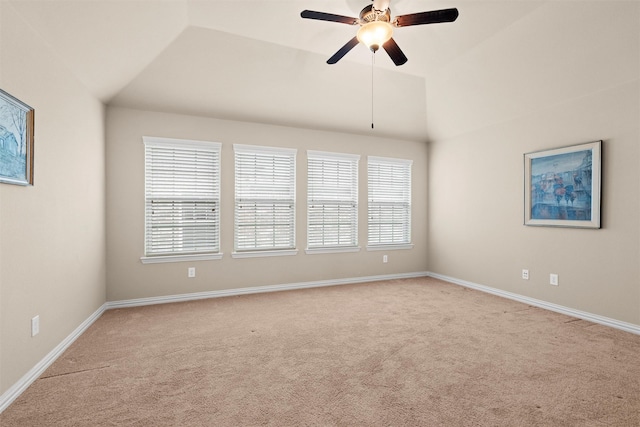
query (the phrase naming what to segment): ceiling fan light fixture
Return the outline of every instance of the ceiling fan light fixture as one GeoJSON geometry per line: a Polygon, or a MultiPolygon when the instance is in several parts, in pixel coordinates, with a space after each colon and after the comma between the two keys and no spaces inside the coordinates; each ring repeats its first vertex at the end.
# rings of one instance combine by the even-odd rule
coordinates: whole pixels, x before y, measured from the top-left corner
{"type": "Polygon", "coordinates": [[[459,14],[456,8],[428,11],[397,16],[392,21],[389,6],[389,0],[373,0],[373,3],[363,8],[360,13],[359,18],[354,18],[346,16],[309,10],[302,10],[301,18],[341,23],[354,26],[360,25],[357,35],[352,38],[331,57],[327,60],[327,64],[335,64],[357,45],[362,43],[375,53],[381,46],[397,67],[407,62],[407,58],[392,37],[394,27],[398,28],[419,25],[452,22],[456,20],[459,14]]]}
{"type": "Polygon", "coordinates": [[[393,36],[393,28],[390,23],[383,21],[373,21],[363,25],[357,32],[357,39],[371,50],[375,52],[393,36]]]}

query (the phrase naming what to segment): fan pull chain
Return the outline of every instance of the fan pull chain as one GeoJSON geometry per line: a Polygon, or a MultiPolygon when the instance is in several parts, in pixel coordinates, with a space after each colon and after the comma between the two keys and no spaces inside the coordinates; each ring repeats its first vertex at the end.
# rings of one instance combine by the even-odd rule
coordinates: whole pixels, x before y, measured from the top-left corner
{"type": "Polygon", "coordinates": [[[372,51],[371,72],[371,128],[374,129],[374,71],[375,53],[376,52],[372,51]]]}

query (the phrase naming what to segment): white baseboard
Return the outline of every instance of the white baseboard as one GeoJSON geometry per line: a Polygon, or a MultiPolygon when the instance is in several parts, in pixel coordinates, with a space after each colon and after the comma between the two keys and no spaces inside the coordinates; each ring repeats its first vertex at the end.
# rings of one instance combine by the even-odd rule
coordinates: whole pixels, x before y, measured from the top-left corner
{"type": "Polygon", "coordinates": [[[524,303],[530,305],[556,312],[600,324],[635,334],[640,335],[640,325],[633,324],[590,313],[559,305],[521,295],[482,285],[430,272],[428,271],[427,276],[435,278],[455,284],[524,303]]]}
{"type": "Polygon", "coordinates": [[[92,324],[103,314],[106,309],[106,304],[104,304],[79,326],[30,370],[17,382],[0,396],[0,414],[17,398],[38,378],[42,375],[47,368],[92,324]]]}
{"type": "Polygon", "coordinates": [[[135,299],[107,302],[106,305],[108,309],[122,308],[169,303],[189,301],[212,298],[250,294],[292,290],[310,288],[379,281],[408,278],[424,277],[428,275],[428,272],[415,272],[411,273],[406,273],[337,279],[276,285],[271,285],[202,292],[135,299]]]}

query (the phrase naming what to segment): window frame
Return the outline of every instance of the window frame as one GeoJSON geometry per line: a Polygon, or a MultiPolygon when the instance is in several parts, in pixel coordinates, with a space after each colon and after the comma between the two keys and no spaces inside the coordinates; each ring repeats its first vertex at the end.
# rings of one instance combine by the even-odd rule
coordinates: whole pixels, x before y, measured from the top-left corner
{"type": "MultiPolygon", "coordinates": [[[[237,144],[233,144],[234,152],[234,248],[232,258],[249,258],[258,257],[289,256],[298,254],[296,243],[296,171],[297,149],[277,147],[237,144]],[[241,247],[239,233],[241,225],[239,212],[242,202],[243,194],[239,194],[239,185],[243,179],[251,179],[250,174],[244,177],[245,171],[239,171],[239,161],[242,156],[256,156],[256,169],[258,166],[257,159],[261,158],[260,162],[263,167],[268,166],[264,162],[273,155],[273,168],[280,170],[277,177],[273,172],[271,176],[273,186],[278,179],[285,179],[289,182],[286,187],[287,191],[278,194],[271,198],[260,197],[262,192],[258,183],[253,189],[247,188],[240,188],[240,192],[245,194],[254,192],[253,197],[245,197],[246,203],[253,203],[254,215],[258,216],[258,209],[263,208],[270,203],[274,205],[274,210],[272,214],[274,218],[281,214],[276,211],[278,204],[281,208],[286,204],[290,205],[288,232],[290,246],[257,247],[241,247]],[[282,164],[276,165],[275,161],[279,156],[281,161],[285,158],[290,165],[290,176],[283,175],[282,164]]],[[[273,240],[277,238],[276,224],[274,220],[272,224],[273,240]]],[[[277,184],[282,188],[282,181],[277,184]]],[[[258,227],[257,221],[253,226],[258,227]]],[[[259,239],[256,233],[255,240],[259,239]]],[[[249,228],[251,223],[246,223],[249,228]]],[[[257,168],[254,174],[258,174],[257,168]]],[[[263,186],[270,183],[262,183],[263,186]]]]}
{"type": "MultiPolygon", "coordinates": [[[[144,195],[144,254],[140,259],[143,264],[204,260],[215,260],[223,258],[223,254],[220,250],[220,238],[221,224],[220,219],[221,185],[220,181],[221,169],[221,152],[222,144],[218,142],[143,136],[145,162],[144,195]],[[149,193],[155,190],[149,187],[153,185],[149,181],[151,165],[148,160],[149,150],[153,148],[189,152],[211,152],[213,161],[211,169],[207,172],[213,176],[210,199],[203,199],[209,203],[213,203],[215,211],[213,218],[213,225],[216,231],[212,240],[215,250],[197,251],[191,252],[187,251],[159,252],[150,251],[148,246],[150,241],[149,232],[153,226],[149,224],[151,217],[149,212],[150,206],[150,199],[158,197],[149,193]]],[[[191,192],[191,198],[197,197],[200,191],[191,192]]],[[[167,198],[166,201],[179,200],[184,204],[185,200],[167,198]]],[[[188,161],[181,165],[188,165],[188,161]]],[[[155,191],[161,191],[157,187],[155,191]]]]}
{"type": "MultiPolygon", "coordinates": [[[[367,183],[368,189],[367,204],[367,251],[403,249],[413,249],[412,236],[412,166],[413,160],[386,157],[368,156],[367,161],[367,183]],[[391,241],[387,243],[372,242],[372,225],[377,224],[372,222],[373,215],[372,210],[376,208],[380,209],[383,205],[390,206],[392,209],[399,208],[406,211],[406,220],[400,225],[407,231],[403,231],[404,241],[391,241]],[[380,180],[375,181],[371,178],[374,171],[373,165],[379,168],[383,166],[399,169],[400,175],[397,175],[399,171],[393,171],[394,175],[399,176],[406,175],[406,181],[401,189],[402,197],[391,197],[392,194],[398,194],[398,188],[394,192],[393,184],[376,188],[375,186],[380,180]],[[377,197],[378,201],[372,200],[372,197],[377,197]],[[378,190],[378,195],[371,194],[378,190]]],[[[379,241],[383,233],[379,230],[377,233],[379,241]]]]}
{"type": "MultiPolygon", "coordinates": [[[[356,154],[339,153],[311,150],[307,150],[307,246],[305,253],[310,254],[356,252],[361,249],[358,245],[359,239],[358,227],[359,203],[359,161],[361,156],[356,154]],[[336,234],[329,234],[325,237],[326,218],[322,212],[317,214],[312,210],[314,205],[321,205],[323,211],[326,206],[340,211],[341,207],[351,205],[347,209],[346,215],[351,217],[351,221],[346,223],[349,229],[347,234],[351,241],[347,244],[339,244],[342,235],[340,229],[343,224],[338,218],[336,234]],[[318,171],[323,167],[313,162],[320,162],[335,163],[334,170],[330,170],[326,178],[336,182],[335,186],[323,186],[321,182],[315,182],[318,171]],[[312,244],[311,239],[313,225],[323,225],[322,240],[328,239],[338,240],[338,244],[312,244]],[[337,183],[345,178],[351,178],[348,189],[340,188],[337,183]],[[345,174],[341,173],[340,165],[346,163],[351,170],[345,174]],[[312,217],[322,216],[322,220],[318,224],[312,217]],[[339,197],[346,193],[351,193],[348,198],[339,197]],[[316,187],[318,191],[314,191],[316,187]]],[[[335,218],[335,214],[328,214],[329,218],[335,218]]],[[[339,217],[344,214],[338,213],[339,217]]]]}

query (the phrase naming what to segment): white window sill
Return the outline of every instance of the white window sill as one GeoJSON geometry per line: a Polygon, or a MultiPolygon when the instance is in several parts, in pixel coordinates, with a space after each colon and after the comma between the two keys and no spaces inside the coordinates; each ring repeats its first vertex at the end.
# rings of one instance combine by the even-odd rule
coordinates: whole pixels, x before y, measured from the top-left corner
{"type": "Polygon", "coordinates": [[[415,246],[412,244],[401,244],[397,245],[391,244],[387,244],[389,245],[368,245],[367,247],[367,251],[379,251],[398,250],[402,250],[411,249],[415,246]]]}
{"type": "Polygon", "coordinates": [[[258,251],[236,252],[232,253],[232,258],[250,258],[263,257],[286,256],[290,256],[297,255],[298,251],[296,248],[292,250],[274,250],[258,251]]]}
{"type": "Polygon", "coordinates": [[[142,257],[140,259],[143,264],[168,263],[173,262],[202,261],[203,260],[217,260],[222,259],[224,253],[217,253],[213,254],[195,254],[173,255],[154,256],[142,257]]]}
{"type": "Polygon", "coordinates": [[[307,254],[319,254],[336,253],[340,253],[359,252],[361,248],[359,247],[336,247],[316,248],[306,249],[305,252],[307,254]]]}

